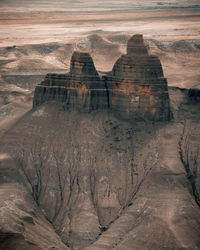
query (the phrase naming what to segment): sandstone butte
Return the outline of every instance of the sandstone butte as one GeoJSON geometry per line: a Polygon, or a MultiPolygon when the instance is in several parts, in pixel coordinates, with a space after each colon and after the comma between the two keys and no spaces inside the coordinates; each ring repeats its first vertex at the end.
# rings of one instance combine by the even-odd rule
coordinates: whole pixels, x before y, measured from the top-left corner
{"type": "Polygon", "coordinates": [[[112,71],[100,77],[94,65],[94,63],[89,53],[74,52],[71,59],[70,72],[66,74],[47,74],[44,80],[40,84],[36,86],[33,103],[33,109],[45,102],[53,100],[61,102],[65,105],[66,109],[86,111],[107,109],[116,112],[124,118],[129,119],[135,118],[159,121],[165,121],[170,120],[171,116],[169,99],[167,81],[163,74],[162,66],[158,57],[150,54],[148,47],[145,43],[141,34],[133,35],[128,41],[127,48],[127,53],[119,58],[114,65],[112,71]]]}

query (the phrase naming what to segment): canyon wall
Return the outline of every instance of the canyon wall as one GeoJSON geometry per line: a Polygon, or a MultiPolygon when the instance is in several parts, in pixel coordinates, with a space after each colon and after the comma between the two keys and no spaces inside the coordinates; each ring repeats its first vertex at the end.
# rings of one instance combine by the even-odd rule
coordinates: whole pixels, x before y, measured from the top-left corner
{"type": "Polygon", "coordinates": [[[144,42],[142,35],[134,35],[129,40],[127,46],[127,54],[120,57],[114,65],[112,71],[100,77],[95,67],[91,56],[87,53],[74,52],[71,59],[70,73],[66,74],[48,74],[42,83],[36,87],[34,96],[33,107],[36,107],[47,101],[56,100],[63,103],[68,109],[74,109],[84,111],[88,111],[100,109],[109,109],[120,114],[124,118],[129,119],[134,118],[138,119],[161,120],[170,120],[171,117],[168,92],[167,81],[163,74],[162,66],[158,57],[151,55],[148,50],[148,46],[144,42]]]}

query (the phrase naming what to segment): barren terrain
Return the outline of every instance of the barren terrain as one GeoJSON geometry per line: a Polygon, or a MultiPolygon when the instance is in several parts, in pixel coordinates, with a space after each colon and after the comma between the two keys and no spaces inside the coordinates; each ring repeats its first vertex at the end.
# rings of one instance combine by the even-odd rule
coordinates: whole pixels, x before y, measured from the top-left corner
{"type": "Polygon", "coordinates": [[[195,250],[200,249],[200,163],[199,134],[200,122],[199,103],[193,102],[188,96],[188,89],[193,88],[200,89],[200,6],[198,0],[186,1],[165,0],[157,1],[103,0],[99,2],[91,0],[69,1],[45,1],[1,0],[0,5],[0,182],[0,248],[5,250],[78,249],[96,250],[111,249],[134,249],[138,250],[145,249],[182,249],[195,250]],[[32,110],[33,93],[36,85],[40,83],[47,73],[65,73],[69,71],[71,54],[76,50],[90,53],[93,59],[99,74],[111,71],[114,63],[120,55],[125,54],[127,40],[135,33],[142,33],[153,54],[160,58],[169,87],[169,93],[173,120],[169,122],[140,122],[123,120],[116,113],[95,111],[88,114],[76,112],[67,112],[61,105],[51,102],[32,110]]]}
{"type": "MultiPolygon", "coordinates": [[[[199,238],[200,233],[199,222],[199,158],[194,157],[198,156],[199,128],[199,104],[192,104],[187,96],[187,92],[176,88],[170,88],[171,106],[175,119],[171,122],[152,123],[146,122],[124,121],[114,114],[101,111],[89,113],[68,112],[54,102],[46,104],[26,114],[14,127],[4,134],[1,140],[2,151],[1,158],[1,170],[2,174],[1,191],[9,189],[7,197],[2,198],[1,208],[4,218],[8,218],[6,213],[11,214],[14,220],[8,219],[7,224],[9,228],[5,228],[3,219],[0,225],[12,235],[17,234],[25,236],[19,240],[19,244],[23,245],[28,243],[45,249],[46,239],[50,234],[52,240],[50,244],[57,249],[63,249],[58,245],[56,236],[51,232],[44,232],[39,240],[36,236],[38,232],[42,213],[46,217],[66,245],[66,249],[121,249],[169,249],[198,249],[200,245],[199,238]],[[32,200],[19,193],[25,188],[17,183],[23,183],[27,191],[33,195],[32,200]],[[40,192],[33,190],[38,180],[43,184],[40,192]],[[42,211],[35,208],[34,201],[42,211]],[[194,183],[189,177],[194,176],[194,183]]],[[[4,240],[5,249],[13,249],[10,241],[4,240]]]]}

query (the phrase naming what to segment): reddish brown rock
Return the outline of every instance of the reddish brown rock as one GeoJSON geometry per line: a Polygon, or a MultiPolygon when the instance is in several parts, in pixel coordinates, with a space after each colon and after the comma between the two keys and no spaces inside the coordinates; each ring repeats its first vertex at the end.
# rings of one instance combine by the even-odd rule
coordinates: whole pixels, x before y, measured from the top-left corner
{"type": "Polygon", "coordinates": [[[47,101],[56,100],[64,103],[68,109],[78,109],[83,111],[87,111],[97,109],[108,109],[107,102],[107,95],[105,86],[103,82],[100,78],[96,70],[92,59],[88,53],[74,52],[71,59],[71,66],[69,74],[64,75],[52,74],[48,74],[45,79],[41,84],[36,87],[33,104],[34,107],[39,105],[47,101]]]}
{"type": "Polygon", "coordinates": [[[128,40],[127,47],[127,54],[130,55],[140,55],[138,56],[144,55],[148,55],[148,49],[146,45],[144,44],[143,35],[139,34],[133,36],[128,40]]]}
{"type": "Polygon", "coordinates": [[[69,107],[77,108],[85,110],[91,110],[96,109],[107,108],[107,98],[105,86],[103,82],[100,78],[97,72],[92,59],[90,55],[87,53],[74,52],[71,59],[70,76],[70,87],[75,88],[75,90],[71,89],[68,98],[68,103],[69,107]]]}
{"type": "Polygon", "coordinates": [[[87,53],[74,52],[71,59],[70,73],[71,81],[72,84],[70,85],[73,87],[78,87],[79,85],[79,81],[85,82],[87,89],[93,88],[96,86],[91,84],[93,83],[91,82],[97,82],[99,81],[99,77],[94,65],[93,61],[90,55],[87,53]]]}
{"type": "Polygon", "coordinates": [[[71,59],[71,65],[69,74],[64,75],[48,74],[43,82],[36,87],[33,104],[34,107],[50,100],[57,100],[62,103],[69,109],[77,109],[83,111],[88,111],[96,109],[111,109],[115,112],[118,112],[123,118],[130,119],[170,120],[171,116],[169,104],[169,100],[167,82],[163,75],[162,67],[159,58],[148,53],[148,48],[145,44],[142,35],[135,35],[128,41],[127,48],[127,54],[120,57],[115,64],[112,71],[109,75],[100,78],[92,60],[91,56],[87,53],[74,52],[71,59]]]}
{"type": "Polygon", "coordinates": [[[164,78],[161,64],[159,59],[155,56],[149,55],[147,47],[144,43],[142,35],[134,35],[128,42],[127,51],[127,55],[123,55],[118,59],[113,68],[111,75],[113,92],[111,93],[112,97],[110,97],[111,101],[111,108],[119,112],[123,117],[128,118],[146,119],[155,120],[170,120],[170,112],[168,90],[166,77],[164,78]]]}

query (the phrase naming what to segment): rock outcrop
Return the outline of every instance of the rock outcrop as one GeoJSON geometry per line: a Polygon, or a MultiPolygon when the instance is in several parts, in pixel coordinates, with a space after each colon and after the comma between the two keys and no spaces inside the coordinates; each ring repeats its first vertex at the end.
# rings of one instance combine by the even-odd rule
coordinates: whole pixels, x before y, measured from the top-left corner
{"type": "Polygon", "coordinates": [[[107,95],[104,83],[100,78],[96,70],[92,59],[88,53],[74,52],[71,59],[71,65],[69,74],[64,75],[58,74],[47,74],[44,81],[36,87],[33,105],[34,107],[39,105],[46,101],[53,100],[57,100],[66,103],[66,107],[70,109],[77,109],[87,111],[95,109],[108,109],[107,102],[107,95]]]}
{"type": "Polygon", "coordinates": [[[111,93],[112,97],[110,97],[111,101],[111,107],[119,111],[124,116],[128,118],[136,116],[136,117],[157,120],[170,120],[170,112],[168,91],[167,82],[163,75],[162,66],[158,57],[150,55],[141,35],[135,35],[128,41],[127,54],[120,57],[115,64],[112,71],[112,74],[109,85],[114,90],[111,93]]]}
{"type": "Polygon", "coordinates": [[[99,109],[110,109],[118,113],[123,117],[127,119],[134,118],[156,120],[170,120],[170,111],[167,81],[164,77],[162,67],[159,58],[149,54],[147,45],[145,45],[142,35],[135,35],[128,41],[127,48],[127,54],[120,57],[115,64],[111,72],[104,76],[100,77],[95,67],[91,56],[87,53],[74,52],[71,59],[71,64],[70,73],[63,75],[59,74],[48,74],[43,82],[36,87],[33,104],[33,108],[49,100],[58,100],[62,102],[70,109],[77,109],[83,111],[87,111],[99,109]]]}
{"type": "Polygon", "coordinates": [[[199,103],[200,101],[200,89],[191,88],[193,89],[189,89],[188,94],[189,100],[194,103],[199,103]]]}

